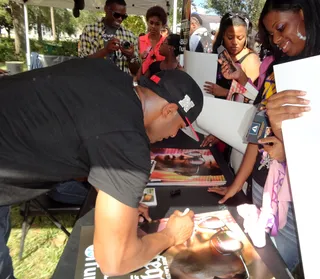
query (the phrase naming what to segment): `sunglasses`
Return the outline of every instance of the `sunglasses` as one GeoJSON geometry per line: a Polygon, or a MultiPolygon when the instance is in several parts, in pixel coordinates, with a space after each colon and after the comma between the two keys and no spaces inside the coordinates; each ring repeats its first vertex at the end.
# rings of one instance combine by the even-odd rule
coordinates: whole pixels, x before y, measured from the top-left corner
{"type": "Polygon", "coordinates": [[[122,18],[122,20],[123,20],[127,19],[128,15],[129,14],[123,14],[110,10],[112,14],[112,16],[116,19],[122,18]]]}
{"type": "Polygon", "coordinates": [[[243,249],[243,243],[236,238],[226,225],[220,218],[213,216],[207,216],[195,222],[195,229],[200,232],[205,233],[209,233],[215,230],[216,232],[211,236],[210,241],[210,247],[222,255],[227,255],[234,254],[239,257],[242,263],[245,270],[245,274],[244,278],[248,279],[250,278],[250,274],[244,259],[241,252],[243,249]]]}

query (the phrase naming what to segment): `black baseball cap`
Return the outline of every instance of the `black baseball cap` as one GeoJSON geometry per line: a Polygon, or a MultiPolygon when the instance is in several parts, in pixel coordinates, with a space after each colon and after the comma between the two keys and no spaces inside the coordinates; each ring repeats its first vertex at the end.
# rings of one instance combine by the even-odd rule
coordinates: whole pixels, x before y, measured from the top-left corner
{"type": "Polygon", "coordinates": [[[178,112],[186,124],[195,136],[195,137],[199,142],[199,137],[193,128],[191,124],[195,121],[201,112],[203,107],[203,93],[198,85],[191,76],[182,70],[175,69],[173,70],[165,70],[161,71],[154,75],[149,78],[143,76],[140,78],[139,85],[147,88],[151,90],[161,97],[166,100],[170,103],[175,103],[178,107],[178,112]]]}

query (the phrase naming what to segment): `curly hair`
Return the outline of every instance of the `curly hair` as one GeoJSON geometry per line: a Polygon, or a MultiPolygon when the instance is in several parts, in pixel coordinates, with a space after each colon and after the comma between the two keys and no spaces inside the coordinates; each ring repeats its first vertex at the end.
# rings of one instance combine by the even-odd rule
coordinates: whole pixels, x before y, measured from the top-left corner
{"type": "Polygon", "coordinates": [[[168,44],[169,45],[174,47],[174,53],[176,57],[180,54],[181,54],[180,47],[180,35],[176,34],[169,34],[167,38],[168,44]]]}
{"type": "Polygon", "coordinates": [[[126,6],[126,2],[123,0],[106,0],[105,5],[108,6],[113,5],[111,4],[116,4],[126,6]]]}
{"type": "Polygon", "coordinates": [[[147,10],[146,17],[147,22],[151,17],[155,16],[159,18],[163,25],[166,25],[167,23],[167,14],[164,9],[160,6],[153,6],[147,10]]]}

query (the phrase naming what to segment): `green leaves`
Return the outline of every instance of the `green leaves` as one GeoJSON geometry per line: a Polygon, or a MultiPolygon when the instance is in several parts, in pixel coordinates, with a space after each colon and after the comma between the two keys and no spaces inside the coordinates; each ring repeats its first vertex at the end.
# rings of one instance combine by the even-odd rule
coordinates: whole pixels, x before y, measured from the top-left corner
{"type": "Polygon", "coordinates": [[[230,12],[244,12],[248,14],[249,18],[255,27],[257,27],[260,14],[265,2],[265,0],[207,0],[207,3],[203,6],[206,8],[210,8],[214,9],[217,14],[223,16],[225,13],[230,12]]]}

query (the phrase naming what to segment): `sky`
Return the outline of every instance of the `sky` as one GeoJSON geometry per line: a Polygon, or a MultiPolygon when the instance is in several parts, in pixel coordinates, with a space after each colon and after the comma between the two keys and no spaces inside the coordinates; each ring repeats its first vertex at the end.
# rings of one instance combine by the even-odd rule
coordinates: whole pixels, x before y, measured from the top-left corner
{"type": "MultiPolygon", "coordinates": [[[[202,6],[205,2],[206,4],[206,0],[194,0],[195,5],[196,3],[197,8],[197,12],[200,14],[216,15],[215,14],[213,11],[209,11],[203,8],[202,6]]],[[[193,10],[192,11],[193,13],[193,10]]]]}

